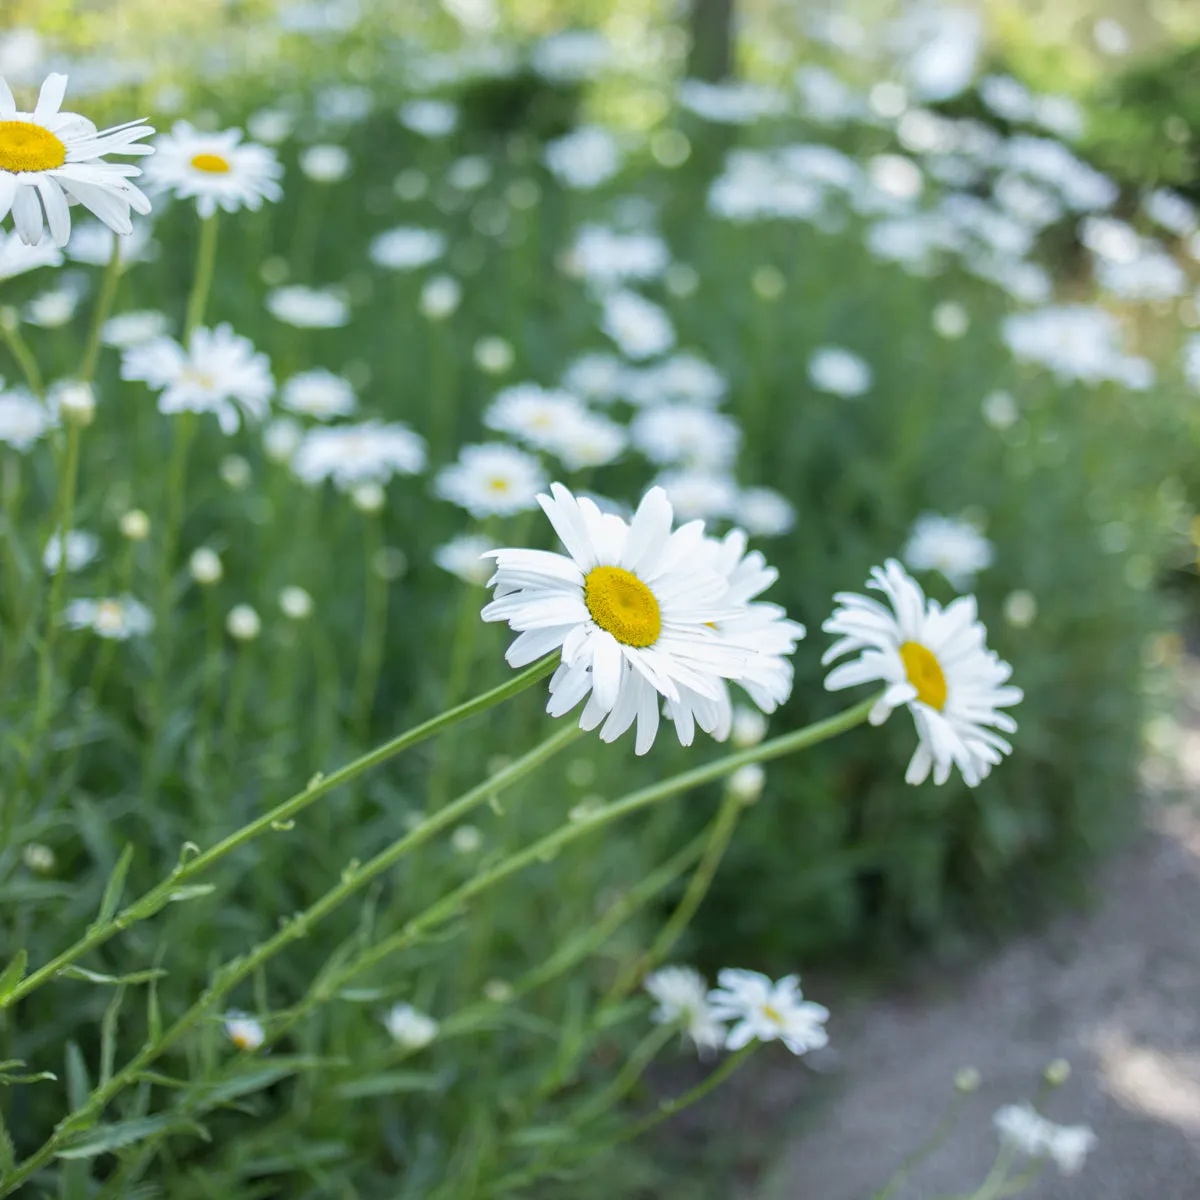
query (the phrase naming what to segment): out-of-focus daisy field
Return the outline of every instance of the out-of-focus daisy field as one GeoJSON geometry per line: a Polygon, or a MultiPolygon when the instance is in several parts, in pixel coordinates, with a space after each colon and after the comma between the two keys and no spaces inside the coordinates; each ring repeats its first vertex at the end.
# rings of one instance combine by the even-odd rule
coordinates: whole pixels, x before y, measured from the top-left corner
{"type": "MultiPolygon", "coordinates": [[[[750,1057],[823,1069],[839,1027],[805,972],[880,961],[1013,928],[1046,900],[1078,895],[1087,863],[1131,826],[1144,729],[1167,702],[1182,589],[1198,553],[1195,391],[1200,387],[1200,181],[1189,78],[1200,22],[1183,4],[1022,6],[949,0],[694,0],[192,0],[6,0],[0,27],[0,1196],[207,1198],[729,1197],[736,1194],[719,1126],[683,1150],[667,1124],[750,1057]]],[[[1092,1130],[1055,1124],[1028,1105],[1001,1110],[1000,1140],[1053,1170],[1083,1170],[1092,1130]]],[[[903,1156],[878,1146],[880,1187],[903,1156]]]]}

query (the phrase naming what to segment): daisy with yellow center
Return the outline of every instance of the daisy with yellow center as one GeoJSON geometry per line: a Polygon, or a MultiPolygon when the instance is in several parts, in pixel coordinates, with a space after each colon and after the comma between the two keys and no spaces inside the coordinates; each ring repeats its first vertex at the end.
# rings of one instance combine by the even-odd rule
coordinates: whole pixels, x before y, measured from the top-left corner
{"type": "Polygon", "coordinates": [[[68,81],[66,75],[52,74],[45,79],[32,113],[19,110],[8,84],[0,77],[0,221],[11,213],[19,239],[31,246],[40,244],[46,224],[56,246],[66,246],[71,230],[70,203],[81,203],[118,235],[132,234],[131,210],[145,214],[151,210],[148,199],[131,181],[142,173],[135,165],[105,162],[105,154],[150,155],[153,148],[138,143],[155,131],[139,119],[100,132],[88,118],[61,109],[68,81]]]}
{"type": "Polygon", "coordinates": [[[559,650],[563,661],[551,679],[548,712],[557,718],[587,700],[579,721],[583,729],[599,728],[602,740],[613,741],[637,722],[636,753],[646,753],[656,737],[663,700],[669,701],[680,741],[690,745],[695,724],[693,706],[720,704],[727,680],[741,680],[754,665],[755,650],[723,638],[717,625],[739,611],[729,597],[730,587],[704,550],[703,524],[697,521],[673,531],[673,510],[662,489],[651,489],[629,523],[557,483],[537,498],[567,551],[567,555],[531,549],[505,549],[489,552],[498,567],[491,581],[495,597],[483,611],[485,621],[506,621],[518,634],[505,656],[512,667],[520,667],[559,650]]]}
{"type": "Polygon", "coordinates": [[[237,1049],[249,1052],[259,1049],[265,1041],[265,1032],[261,1021],[240,1011],[234,1010],[226,1014],[223,1023],[226,1034],[237,1049]]]}
{"type": "Polygon", "coordinates": [[[957,597],[944,611],[936,601],[928,600],[920,587],[894,559],[883,568],[874,568],[867,586],[886,595],[891,607],[859,594],[841,593],[834,597],[839,606],[823,626],[825,631],[841,636],[822,658],[826,664],[853,652],[857,657],[836,667],[825,680],[826,689],[835,690],[871,682],[882,682],[886,689],[870,715],[871,724],[881,724],[896,706],[906,705],[914,717],[919,742],[905,776],[910,785],[922,783],[932,771],[935,784],[946,782],[952,766],[957,766],[968,786],[976,786],[1012,747],[1000,733],[1014,733],[1017,723],[1002,709],[1021,702],[1022,690],[1007,684],[1012,668],[986,647],[986,629],[978,619],[974,596],[957,597]]]}
{"type": "Polygon", "coordinates": [[[729,968],[719,971],[718,978],[719,987],[708,993],[709,1010],[716,1020],[733,1022],[724,1041],[726,1050],[739,1050],[752,1042],[782,1041],[792,1053],[799,1055],[825,1046],[829,1041],[825,1026],[830,1014],[824,1006],[803,999],[798,975],[790,975],[776,981],[756,971],[729,968]]]}
{"type": "Polygon", "coordinates": [[[186,121],[177,121],[169,134],[160,135],[155,144],[156,156],[145,173],[148,190],[170,193],[179,199],[194,199],[200,216],[208,218],[219,208],[230,213],[243,208],[258,210],[264,200],[277,201],[282,193],[279,181],[284,171],[272,149],[242,140],[242,131],[237,128],[214,132],[199,131],[186,121]]]}

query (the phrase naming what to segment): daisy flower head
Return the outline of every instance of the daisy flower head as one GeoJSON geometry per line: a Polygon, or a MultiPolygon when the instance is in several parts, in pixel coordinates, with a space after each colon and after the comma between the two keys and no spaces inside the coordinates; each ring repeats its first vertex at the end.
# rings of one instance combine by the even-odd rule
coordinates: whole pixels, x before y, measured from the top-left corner
{"type": "Polygon", "coordinates": [[[738,491],[736,481],[727,472],[698,467],[666,471],[659,476],[654,483],[665,491],[680,520],[703,519],[707,520],[730,517],[736,507],[738,491]]]}
{"type": "Polygon", "coordinates": [[[857,657],[834,668],[824,681],[827,690],[838,690],[868,682],[882,682],[886,688],[870,713],[871,724],[880,725],[898,705],[908,706],[918,733],[918,745],[906,772],[906,782],[921,784],[932,771],[935,784],[945,784],[952,766],[957,766],[968,786],[975,787],[1012,747],[999,733],[1014,733],[1017,723],[1002,709],[1021,702],[1023,691],[1007,683],[1012,668],[986,646],[986,629],[978,619],[974,596],[960,596],[944,609],[928,598],[898,562],[889,559],[884,568],[873,568],[867,586],[884,594],[891,607],[856,593],[839,593],[834,597],[839,606],[821,628],[840,637],[823,656],[824,665],[853,652],[857,657]]]}
{"type": "Polygon", "coordinates": [[[16,233],[27,246],[40,244],[46,224],[56,247],[66,246],[71,234],[70,203],[80,203],[117,234],[132,234],[131,210],[146,215],[151,203],[131,181],[143,172],[135,165],[105,162],[105,154],[142,155],[154,153],[140,141],[155,131],[139,119],[101,131],[83,115],[60,111],[68,83],[67,75],[49,74],[44,81],[32,113],[19,110],[8,84],[0,77],[0,221],[11,212],[16,233]]]}
{"type": "Polygon", "coordinates": [[[112,316],[102,325],[101,334],[102,343],[122,350],[151,341],[166,334],[171,325],[165,313],[155,310],[133,310],[112,316]]]}
{"type": "Polygon", "coordinates": [[[549,715],[562,717],[588,698],[578,723],[585,731],[600,727],[601,740],[613,742],[637,722],[636,754],[647,753],[657,734],[662,700],[670,701],[680,743],[690,744],[698,703],[719,703],[727,680],[742,679],[754,655],[722,638],[716,623],[738,612],[728,599],[729,586],[704,550],[703,523],[694,522],[673,531],[674,513],[663,489],[653,488],[646,495],[629,523],[555,482],[549,494],[536,497],[566,549],[566,555],[538,550],[502,549],[490,552],[497,569],[490,583],[495,597],[482,612],[484,621],[506,621],[518,635],[505,654],[509,665],[517,669],[559,649],[563,659],[550,681],[549,715]]]}
{"type": "Polygon", "coordinates": [[[701,1053],[714,1050],[725,1044],[726,1028],[713,1014],[708,1002],[708,986],[703,976],[694,968],[683,966],[665,966],[649,974],[642,983],[645,989],[658,1004],[650,1016],[654,1024],[679,1025],[701,1053]]]}
{"type": "Polygon", "coordinates": [[[736,457],[741,438],[741,431],[736,421],[727,415],[687,404],[660,404],[639,413],[630,428],[633,444],[651,461],[660,465],[682,465],[694,467],[723,468],[730,466],[736,457]]]}
{"type": "Polygon", "coordinates": [[[44,239],[35,246],[28,246],[16,231],[8,232],[0,229],[0,281],[9,279],[43,267],[57,267],[63,264],[63,253],[50,239],[44,239]]]}
{"type": "Polygon", "coordinates": [[[968,520],[925,512],[915,522],[900,557],[913,570],[939,570],[955,589],[962,590],[973,586],[978,573],[991,565],[994,555],[992,543],[968,520]]]}
{"type": "Polygon", "coordinates": [[[661,307],[637,293],[629,290],[619,290],[608,294],[604,297],[601,328],[612,339],[627,358],[640,361],[665,353],[674,346],[676,338],[675,330],[668,315],[661,307]]]}
{"type": "Polygon", "coordinates": [[[817,350],[809,360],[808,371],[810,381],[817,390],[847,398],[858,397],[867,392],[872,385],[873,375],[870,367],[863,359],[842,347],[828,346],[817,350]]]}
{"type": "Polygon", "coordinates": [[[214,132],[202,132],[183,119],[175,123],[170,133],[159,136],[155,143],[155,156],[147,166],[146,185],[154,193],[169,193],[181,200],[194,199],[200,217],[212,217],[219,208],[227,212],[235,212],[244,207],[256,212],[264,201],[278,201],[283,193],[279,182],[284,170],[272,150],[252,142],[242,142],[242,130],[235,128],[214,132]]]}
{"type": "Polygon", "coordinates": [[[464,582],[480,586],[485,585],[492,572],[491,562],[483,556],[495,547],[494,541],[482,535],[467,534],[454,538],[435,549],[433,559],[436,565],[464,582]]]}
{"type": "Polygon", "coordinates": [[[72,629],[89,629],[104,639],[124,641],[136,636],[144,636],[153,630],[154,618],[147,608],[131,596],[125,595],[117,598],[88,599],[81,598],[70,601],[63,610],[63,620],[72,629]]]}
{"type": "MultiPolygon", "coordinates": [[[[93,533],[78,529],[69,530],[65,542],[65,569],[72,573],[81,570],[96,559],[100,550],[100,538],[93,533]]],[[[60,531],[56,531],[47,542],[43,554],[43,565],[46,571],[52,574],[58,572],[63,565],[64,557],[64,540],[60,531]]]]}
{"type": "Polygon", "coordinates": [[[616,138],[607,130],[597,126],[582,126],[577,129],[549,143],[544,150],[545,165],[562,185],[573,190],[593,190],[614,177],[621,168],[621,151],[616,138]]]}
{"type": "Polygon", "coordinates": [[[585,411],[562,432],[553,451],[568,470],[580,470],[609,464],[619,458],[627,447],[629,439],[623,427],[606,417],[585,411]]]}
{"type": "Polygon", "coordinates": [[[298,478],[311,487],[329,479],[339,491],[349,492],[365,484],[384,485],[395,475],[416,475],[424,469],[426,462],[425,440],[401,422],[387,423],[370,421],[363,424],[311,429],[304,437],[292,456],[291,467],[298,478]]]}
{"type": "Polygon", "coordinates": [[[223,433],[232,434],[240,428],[241,414],[256,422],[266,417],[275,386],[266,354],[256,351],[248,339],[236,334],[227,322],[212,329],[201,327],[192,331],[186,349],[173,338],[163,336],[125,350],[121,361],[121,379],[143,382],[159,393],[158,408],[163,415],[185,411],[214,413],[223,433]]]}
{"type": "Polygon", "coordinates": [[[803,999],[798,975],[789,975],[776,982],[759,972],[726,968],[718,973],[718,987],[709,993],[708,1000],[714,1015],[719,1020],[736,1022],[727,1034],[724,1048],[737,1051],[756,1039],[761,1042],[781,1040],[793,1054],[799,1055],[828,1045],[828,1035],[824,1027],[830,1014],[824,1006],[803,999]]]}
{"type": "Polygon", "coordinates": [[[325,369],[317,368],[294,375],[284,383],[279,402],[289,411],[323,421],[353,413],[357,406],[357,399],[352,386],[348,380],[325,369]]]}
{"type": "Polygon", "coordinates": [[[411,226],[401,226],[377,235],[369,244],[368,255],[376,266],[386,269],[400,271],[414,270],[437,260],[445,253],[447,243],[445,235],[435,230],[411,226]]]}
{"type": "Polygon", "coordinates": [[[1027,1103],[1003,1106],[994,1115],[993,1122],[1001,1139],[1020,1152],[1032,1158],[1052,1158],[1063,1175],[1074,1175],[1080,1171],[1088,1154],[1098,1141],[1095,1134],[1088,1126],[1061,1126],[1044,1117],[1027,1103]]]}
{"type": "Polygon", "coordinates": [[[573,395],[560,389],[548,389],[533,383],[521,383],[506,388],[496,395],[484,414],[484,423],[489,429],[510,435],[533,448],[555,452],[565,436],[584,414],[584,405],[573,395]]]}
{"type": "Polygon", "coordinates": [[[278,320],[298,328],[341,328],[349,322],[349,306],[344,298],[332,291],[295,285],[276,288],[268,294],[265,302],[267,310],[278,320]]]}
{"type": "Polygon", "coordinates": [[[265,1041],[265,1032],[261,1021],[256,1018],[238,1010],[231,1010],[224,1016],[223,1025],[226,1035],[237,1049],[244,1051],[253,1051],[259,1049],[265,1041]]]}
{"type": "Polygon", "coordinates": [[[4,390],[4,383],[0,378],[0,442],[23,452],[29,449],[51,429],[56,427],[58,423],[53,413],[31,393],[21,387],[4,390]]]}
{"type": "Polygon", "coordinates": [[[435,491],[438,496],[463,508],[477,518],[493,515],[506,516],[533,509],[538,501],[538,494],[546,487],[546,479],[538,459],[533,455],[502,442],[463,446],[457,462],[442,469],[435,479],[435,491]]]}

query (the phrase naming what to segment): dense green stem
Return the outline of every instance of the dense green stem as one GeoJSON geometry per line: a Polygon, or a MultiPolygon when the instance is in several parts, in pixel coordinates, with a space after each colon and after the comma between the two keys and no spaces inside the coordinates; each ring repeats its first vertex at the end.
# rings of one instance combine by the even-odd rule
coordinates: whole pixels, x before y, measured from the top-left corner
{"type": "Polygon", "coordinates": [[[212,283],[216,256],[218,225],[217,213],[201,219],[200,234],[194,276],[186,308],[182,337],[185,349],[192,331],[203,323],[212,283]]]}
{"type": "Polygon", "coordinates": [[[104,943],[122,929],[157,912],[171,901],[173,893],[224,857],[267,830],[291,820],[318,799],[370,769],[460,721],[476,715],[522,691],[551,673],[557,665],[557,656],[549,656],[510,679],[506,683],[422,723],[365,754],[328,776],[316,775],[304,789],[196,856],[180,864],[172,875],[116,914],[111,920],[91,927],[83,938],[28,976],[0,1003],[0,1010],[9,1007],[53,978],[61,970],[104,943]]]}

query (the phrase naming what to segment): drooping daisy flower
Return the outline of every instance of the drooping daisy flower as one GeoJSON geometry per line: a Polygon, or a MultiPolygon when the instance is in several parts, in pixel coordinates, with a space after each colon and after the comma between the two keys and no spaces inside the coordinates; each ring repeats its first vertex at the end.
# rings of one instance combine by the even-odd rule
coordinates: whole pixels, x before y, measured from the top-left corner
{"type": "Polygon", "coordinates": [[[243,1051],[253,1051],[259,1049],[265,1040],[265,1031],[260,1020],[238,1010],[231,1010],[224,1017],[223,1024],[225,1032],[234,1046],[243,1051]]]}
{"type": "Polygon", "coordinates": [[[492,573],[492,564],[484,555],[495,547],[495,543],[490,539],[481,535],[461,535],[438,547],[433,554],[435,564],[464,582],[483,586],[492,573]]]}
{"type": "Polygon", "coordinates": [[[140,167],[103,161],[106,154],[147,155],[154,151],[140,142],[155,131],[139,119],[100,132],[90,120],[74,113],[60,111],[68,80],[66,75],[52,74],[45,79],[33,112],[19,111],[7,83],[0,77],[0,221],[11,212],[15,229],[24,243],[37,246],[43,235],[43,215],[55,245],[66,246],[71,233],[70,201],[79,202],[120,235],[132,233],[131,210],[144,214],[150,211],[150,202],[130,180],[142,174],[140,167]]]}
{"type": "Polygon", "coordinates": [[[516,669],[561,648],[562,662],[551,680],[548,713],[561,717],[589,697],[579,722],[582,729],[601,727],[601,740],[611,742],[637,722],[636,754],[647,753],[656,736],[662,699],[671,700],[677,732],[683,745],[691,742],[693,697],[719,703],[725,680],[742,679],[754,654],[725,641],[715,624],[737,612],[727,600],[728,582],[716,571],[703,547],[703,525],[697,521],[672,532],[674,514],[665,493],[656,487],[646,494],[630,524],[556,483],[538,500],[570,556],[525,548],[491,551],[498,567],[491,582],[496,598],[482,610],[484,621],[506,621],[518,635],[506,653],[507,662],[516,669]]]}
{"type": "Polygon", "coordinates": [[[117,598],[93,599],[76,599],[68,602],[63,612],[63,621],[73,629],[90,629],[102,638],[123,641],[135,636],[143,636],[151,632],[154,626],[154,618],[147,608],[131,596],[126,595],[117,598]]]}
{"type": "Polygon", "coordinates": [[[546,487],[546,478],[536,457],[514,447],[501,443],[463,446],[457,462],[441,470],[435,479],[435,492],[442,498],[460,506],[477,518],[493,515],[506,516],[535,508],[539,491],[546,487]]]}
{"type": "Polygon", "coordinates": [[[1027,1103],[1004,1106],[995,1113],[993,1120],[1001,1139],[1031,1158],[1052,1157],[1063,1175],[1075,1175],[1082,1167],[1087,1155],[1097,1142],[1095,1133],[1087,1126],[1061,1126],[1044,1117],[1027,1103]]]}
{"type": "Polygon", "coordinates": [[[211,329],[201,327],[192,331],[186,351],[175,339],[164,336],[126,350],[122,358],[121,379],[145,382],[151,389],[159,392],[158,408],[163,415],[186,411],[215,413],[223,433],[232,434],[240,427],[240,409],[250,420],[259,421],[266,415],[275,386],[266,354],[255,351],[251,341],[236,334],[227,322],[211,329]]]}
{"type": "Polygon", "coordinates": [[[350,491],[364,484],[384,485],[395,475],[416,475],[424,469],[426,461],[425,441],[405,424],[370,421],[360,425],[313,429],[306,434],[291,459],[291,468],[298,478],[311,486],[330,479],[340,491],[350,491]]]}
{"type": "Polygon", "coordinates": [[[426,265],[438,259],[444,254],[446,247],[446,236],[438,231],[417,227],[401,226],[378,235],[369,243],[368,256],[375,265],[387,269],[401,271],[412,270],[426,265]]]}
{"type": "Polygon", "coordinates": [[[724,1025],[715,1018],[708,1002],[708,986],[703,976],[695,968],[680,966],[665,966],[647,975],[642,985],[658,1005],[650,1017],[655,1024],[679,1025],[701,1053],[714,1050],[724,1045],[726,1033],[724,1025]]]}
{"type": "Polygon", "coordinates": [[[388,1032],[399,1045],[406,1049],[413,1050],[420,1049],[435,1039],[439,1031],[439,1024],[435,1019],[406,1003],[398,1003],[391,1008],[383,1018],[383,1022],[388,1032]]]}
{"type": "MultiPolygon", "coordinates": [[[[91,563],[98,556],[100,545],[100,538],[93,533],[78,529],[74,529],[69,532],[65,541],[65,565],[68,572],[77,572],[91,563]]],[[[64,548],[61,533],[56,531],[48,541],[43,553],[43,566],[51,574],[56,573],[62,564],[64,548]]]]}
{"type": "Polygon", "coordinates": [[[337,328],[345,326],[349,320],[349,306],[344,298],[329,290],[294,285],[276,288],[267,295],[265,303],[268,310],[276,319],[298,328],[337,328]]]}
{"type": "Polygon", "coordinates": [[[57,421],[51,411],[24,388],[18,387],[5,391],[2,378],[0,381],[0,443],[7,444],[20,451],[26,451],[49,430],[57,426],[57,421]]]}
{"type": "Polygon", "coordinates": [[[973,586],[978,573],[991,565],[994,555],[992,543],[968,520],[926,512],[917,518],[900,556],[906,565],[915,570],[939,570],[954,588],[961,591],[973,586]]]}
{"type": "Polygon", "coordinates": [[[867,586],[885,594],[892,608],[855,593],[838,593],[834,598],[840,606],[821,628],[841,637],[823,656],[824,665],[849,653],[862,652],[852,661],[839,665],[826,677],[825,688],[836,690],[878,680],[887,688],[870,713],[871,724],[880,724],[901,704],[908,705],[920,741],[906,772],[906,782],[919,785],[932,772],[936,785],[947,781],[952,765],[957,765],[969,787],[977,785],[1012,747],[996,730],[1013,733],[1017,723],[1000,709],[1019,703],[1024,693],[1007,683],[1012,668],[985,646],[986,629],[978,619],[974,596],[959,597],[945,609],[927,597],[896,560],[889,560],[884,569],[874,568],[867,586]]]}
{"type": "Polygon", "coordinates": [[[824,1026],[830,1014],[824,1006],[803,999],[797,975],[789,975],[775,982],[759,972],[725,968],[718,973],[719,987],[709,992],[708,1001],[716,1019],[736,1022],[729,1031],[725,1043],[725,1049],[739,1050],[755,1039],[761,1042],[781,1040],[793,1054],[800,1055],[828,1044],[828,1035],[824,1026]]]}
{"type": "Polygon", "coordinates": [[[352,386],[348,380],[327,370],[318,368],[300,373],[287,380],[281,391],[280,401],[283,407],[293,412],[323,421],[353,413],[357,406],[357,400],[352,386]]]}
{"type": "Polygon", "coordinates": [[[264,200],[277,201],[283,193],[279,182],[284,170],[272,150],[264,146],[242,141],[242,130],[233,128],[217,132],[202,132],[181,119],[175,123],[170,133],[162,135],[155,142],[155,155],[146,168],[146,186],[153,192],[169,192],[178,199],[195,199],[198,213],[203,218],[211,217],[219,208],[229,213],[245,207],[257,212],[264,200]]]}

